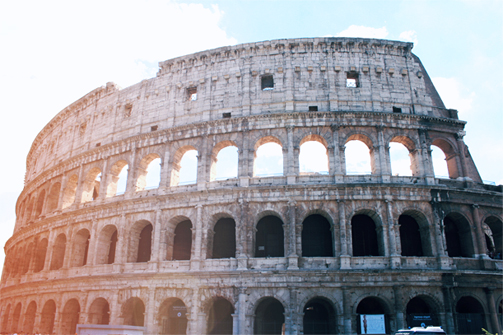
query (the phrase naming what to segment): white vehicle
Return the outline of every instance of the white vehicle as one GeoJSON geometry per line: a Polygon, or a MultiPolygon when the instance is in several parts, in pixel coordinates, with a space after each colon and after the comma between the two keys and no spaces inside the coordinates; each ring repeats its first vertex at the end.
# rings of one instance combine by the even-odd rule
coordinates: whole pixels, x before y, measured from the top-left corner
{"type": "Polygon", "coordinates": [[[414,327],[410,329],[405,329],[399,330],[394,334],[397,335],[399,334],[410,335],[418,334],[423,335],[444,335],[446,334],[444,330],[441,327],[437,326],[430,326],[426,327],[414,327]]]}

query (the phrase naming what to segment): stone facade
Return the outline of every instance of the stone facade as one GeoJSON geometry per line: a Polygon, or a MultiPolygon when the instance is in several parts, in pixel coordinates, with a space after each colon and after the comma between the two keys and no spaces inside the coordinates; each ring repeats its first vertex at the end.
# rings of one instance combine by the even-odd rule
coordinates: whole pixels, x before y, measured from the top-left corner
{"type": "Polygon", "coordinates": [[[317,38],[267,41],[210,50],[161,62],[157,76],[122,90],[112,83],[93,91],[58,113],[36,138],[27,159],[26,185],[18,200],[15,232],[5,245],[6,259],[0,289],[0,331],[5,332],[75,333],[76,323],[144,326],[147,334],[249,334],[272,333],[299,334],[327,333],[344,334],[362,333],[359,315],[383,315],[387,334],[413,324],[415,316],[430,318],[452,334],[470,333],[473,325],[501,332],[502,294],[502,188],[483,184],[463,139],[465,122],[458,120],[457,111],[445,108],[419,59],[411,53],[412,44],[394,41],[344,38],[317,38]],[[283,174],[262,177],[255,172],[257,150],[268,142],[282,146],[283,174]],[[327,151],[328,173],[305,173],[299,167],[299,153],[305,142],[320,142],[327,151]],[[346,173],[346,144],[355,139],[369,146],[372,174],[354,175],[346,173]],[[226,147],[238,148],[238,175],[222,181],[216,178],[217,155],[226,147]],[[409,150],[412,176],[392,176],[389,143],[399,142],[409,150]],[[181,159],[189,150],[197,150],[197,181],[187,184],[180,183],[181,159]],[[431,155],[431,144],[441,148],[446,155],[449,179],[435,178],[431,155]],[[161,161],[159,187],[148,187],[148,166],[156,159],[161,161]],[[121,170],[128,170],[125,193],[117,193],[121,170]]]}

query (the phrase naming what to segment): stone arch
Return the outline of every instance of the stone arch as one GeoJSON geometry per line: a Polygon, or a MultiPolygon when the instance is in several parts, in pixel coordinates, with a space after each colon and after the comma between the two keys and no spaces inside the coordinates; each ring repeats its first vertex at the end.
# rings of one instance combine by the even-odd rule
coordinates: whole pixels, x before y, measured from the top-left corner
{"type": "Polygon", "coordinates": [[[9,302],[6,307],[2,314],[2,331],[8,332],[7,331],[9,323],[9,319],[10,315],[11,304],[9,302]]]}
{"type": "Polygon", "coordinates": [[[35,203],[35,197],[34,195],[30,195],[27,207],[26,208],[23,218],[25,221],[25,223],[29,223],[32,219],[33,207],[34,209],[35,203]]]}
{"type": "Polygon", "coordinates": [[[56,270],[62,268],[64,262],[66,246],[66,236],[64,233],[60,233],[55,240],[52,249],[52,257],[51,261],[50,270],[56,270]]]}
{"type": "Polygon", "coordinates": [[[207,315],[207,334],[229,334],[233,334],[233,320],[232,315],[235,311],[234,307],[230,301],[222,297],[216,297],[212,299],[208,314],[207,315]]]}
{"type": "Polygon", "coordinates": [[[160,306],[159,311],[157,316],[158,330],[158,334],[164,334],[168,335],[175,334],[186,334],[187,330],[187,322],[188,324],[187,316],[188,312],[187,307],[184,302],[180,299],[175,297],[171,297],[164,300],[160,306]]]}
{"type": "Polygon", "coordinates": [[[444,225],[444,229],[447,251],[449,257],[472,257],[475,253],[471,226],[467,218],[458,212],[451,212],[445,216],[443,221],[444,225]]]}
{"type": "Polygon", "coordinates": [[[21,302],[18,302],[15,307],[13,312],[12,319],[10,327],[10,332],[13,333],[17,333],[20,329],[19,325],[20,327],[19,321],[20,323],[22,305],[21,302]]]}
{"type": "Polygon", "coordinates": [[[380,297],[372,296],[367,296],[360,300],[355,305],[355,313],[357,317],[356,322],[357,327],[356,328],[359,334],[365,333],[362,327],[362,323],[364,328],[365,321],[361,319],[363,319],[363,315],[381,315],[382,317],[377,317],[383,325],[385,329],[384,333],[388,334],[390,331],[390,324],[389,319],[392,312],[389,302],[380,297]]]}
{"type": "MultiPolygon", "coordinates": [[[[400,225],[400,217],[404,216],[404,215],[409,217],[415,221],[418,225],[419,233],[418,239],[420,243],[422,254],[422,256],[433,256],[432,244],[433,244],[431,240],[430,225],[426,216],[421,212],[416,209],[405,209],[402,213],[398,218],[398,222],[400,225]]],[[[400,234],[401,245],[403,245],[402,239],[402,235],[400,234]]],[[[403,247],[402,249],[402,256],[403,254],[403,247]]]]}
{"type": "Polygon", "coordinates": [[[225,213],[221,213],[213,216],[212,222],[216,222],[208,230],[208,258],[236,258],[236,223],[234,219],[231,215],[225,213]]]}
{"type": "Polygon", "coordinates": [[[385,256],[384,241],[382,233],[382,222],[379,216],[374,210],[362,209],[355,212],[351,218],[351,228],[352,250],[353,256],[385,256]]]}
{"type": "Polygon", "coordinates": [[[261,217],[256,224],[255,243],[255,257],[284,257],[284,224],[283,220],[277,215],[272,214],[264,215],[261,213],[261,217]]]}
{"type": "Polygon", "coordinates": [[[334,244],[332,231],[333,227],[331,220],[327,219],[326,215],[315,212],[306,217],[302,222],[302,257],[334,257],[334,244]]]}
{"type": "Polygon", "coordinates": [[[78,267],[86,265],[88,261],[89,246],[90,240],[90,234],[89,230],[84,228],[79,230],[74,236],[72,242],[72,253],[70,261],[70,267],[78,267]]]}
{"type": "Polygon", "coordinates": [[[33,333],[37,309],[37,305],[35,301],[31,301],[28,306],[26,310],[24,315],[23,328],[23,332],[29,334],[33,333]]]}
{"type": "Polygon", "coordinates": [[[25,250],[23,257],[20,263],[20,268],[21,266],[20,273],[22,275],[27,274],[30,268],[30,265],[33,260],[34,254],[35,242],[33,241],[28,244],[28,245],[25,250]]]}
{"type": "Polygon", "coordinates": [[[145,220],[138,220],[132,227],[130,233],[130,246],[128,256],[128,262],[147,262],[151,260],[152,247],[153,225],[149,221],[145,220]]]}
{"type": "Polygon", "coordinates": [[[54,326],[56,310],[56,306],[55,301],[51,299],[46,301],[42,309],[40,325],[39,332],[45,334],[52,334],[54,331],[54,326]]]}
{"type": "MultiPolygon", "coordinates": [[[[273,136],[266,136],[257,140],[254,146],[253,174],[253,177],[262,176],[272,176],[280,174],[283,175],[283,168],[284,164],[283,155],[283,144],[277,137],[273,136]],[[272,151],[279,151],[272,156],[270,156],[280,160],[275,168],[270,171],[269,168],[264,168],[263,166],[268,159],[271,160],[271,158],[266,158],[259,153],[258,152],[261,146],[272,143],[279,145],[280,148],[275,147],[277,148],[272,151]]],[[[270,161],[267,167],[271,166],[270,161]]]]}
{"type": "Polygon", "coordinates": [[[456,146],[448,140],[444,138],[435,138],[430,144],[440,148],[444,154],[450,179],[455,179],[461,176],[460,171],[458,167],[456,146]]]}
{"type": "Polygon", "coordinates": [[[437,302],[431,297],[427,295],[420,294],[413,297],[408,301],[405,307],[405,311],[407,327],[419,327],[423,324],[430,325],[439,325],[440,321],[439,314],[441,311],[437,302]]]}
{"type": "Polygon", "coordinates": [[[160,167],[159,172],[158,181],[156,185],[150,182],[150,174],[155,172],[149,172],[149,169],[153,169],[153,164],[155,164],[155,161],[158,160],[160,166],[162,164],[160,155],[156,153],[150,153],[143,158],[139,163],[137,169],[136,191],[141,191],[146,189],[150,189],[157,188],[160,182],[160,167]]]}
{"type": "Polygon", "coordinates": [[[489,252],[490,257],[498,259],[502,259],[503,249],[502,251],[503,231],[503,223],[501,219],[495,216],[488,216],[484,221],[484,232],[486,239],[486,245],[489,252]],[[490,243],[492,243],[493,250],[490,249],[490,243]]]}
{"type": "Polygon", "coordinates": [[[112,224],[108,224],[99,232],[98,236],[96,254],[96,264],[112,264],[116,262],[116,252],[118,237],[118,231],[116,226],[112,224]]]}
{"type": "Polygon", "coordinates": [[[285,320],[285,310],[284,306],[280,301],[275,298],[271,297],[265,297],[256,304],[255,313],[254,334],[282,334],[282,329],[284,328],[285,320]]]}
{"type": "Polygon", "coordinates": [[[320,135],[316,134],[311,134],[306,136],[300,141],[299,146],[299,174],[329,174],[329,163],[328,144],[325,138],[320,135]],[[314,160],[309,153],[312,151],[317,152],[317,151],[325,153],[323,157],[317,156],[314,160]],[[315,162],[316,166],[310,165],[315,162]],[[312,149],[305,149],[309,146],[312,149]]]}
{"type": "Polygon", "coordinates": [[[130,297],[122,306],[121,315],[124,321],[124,325],[138,326],[143,327],[145,320],[144,314],[145,316],[145,304],[140,298],[136,297],[130,297]]]}
{"type": "Polygon", "coordinates": [[[41,190],[37,198],[35,209],[34,217],[32,218],[36,219],[42,214],[45,201],[45,189],[41,190]]]}
{"type": "Polygon", "coordinates": [[[44,238],[42,239],[36,243],[36,251],[34,255],[34,257],[33,272],[36,273],[41,271],[44,269],[47,252],[48,244],[48,238],[44,238]]]}
{"type": "Polygon", "coordinates": [[[90,306],[88,312],[88,324],[95,324],[108,325],[110,321],[110,307],[108,302],[105,298],[99,297],[94,300],[90,306]]]}
{"type": "MultiPolygon", "coordinates": [[[[222,167],[218,162],[218,156],[221,151],[228,148],[232,147],[236,148],[236,153],[239,150],[238,147],[234,141],[227,140],[219,142],[215,145],[212,151],[211,156],[210,173],[210,177],[209,181],[214,181],[218,179],[219,171],[222,167]]],[[[235,175],[226,176],[226,179],[237,178],[238,174],[238,167],[239,163],[238,159],[238,155],[236,154],[235,161],[232,162],[232,170],[235,166],[235,175]]]]}
{"type": "MultiPolygon", "coordinates": [[[[178,186],[180,182],[181,165],[181,161],[184,155],[189,151],[195,150],[197,153],[197,149],[194,146],[190,145],[185,145],[179,148],[178,148],[174,155],[172,165],[171,177],[170,186],[178,186]]],[[[196,165],[196,178],[197,176],[197,163],[196,165]]]]}
{"type": "Polygon", "coordinates": [[[396,161],[396,160],[390,147],[390,150],[389,155],[391,171],[393,175],[397,175],[410,176],[408,175],[416,176],[420,175],[421,157],[419,153],[416,149],[416,143],[411,139],[407,136],[401,135],[392,137],[389,141],[389,147],[393,143],[398,144],[402,146],[407,150],[408,154],[409,161],[410,173],[406,173],[396,172],[397,168],[398,168],[400,163],[396,161]]]}
{"type": "Polygon", "coordinates": [[[459,298],[455,304],[456,326],[458,333],[469,334],[480,334],[481,329],[483,328],[487,329],[485,317],[486,312],[484,309],[483,304],[476,298],[472,296],[466,296],[466,295],[459,298]]]}
{"type": "Polygon", "coordinates": [[[98,198],[100,189],[101,175],[101,170],[97,167],[93,167],[87,174],[83,182],[82,189],[82,195],[81,202],[83,203],[95,200],[98,198]]]}
{"type": "Polygon", "coordinates": [[[47,202],[46,209],[46,213],[51,213],[58,209],[58,204],[61,187],[61,183],[57,182],[51,186],[46,202],[47,202]]]}
{"type": "Polygon", "coordinates": [[[125,181],[121,179],[121,175],[123,170],[129,167],[127,160],[119,160],[111,167],[107,176],[106,180],[107,184],[106,191],[106,197],[112,197],[124,193],[125,189],[118,192],[118,188],[119,184],[126,182],[127,184],[128,175],[126,172],[125,181]]]}
{"type": "Polygon", "coordinates": [[[191,256],[192,244],[192,232],[193,226],[191,220],[185,220],[178,223],[174,231],[173,242],[173,251],[172,260],[190,260],[191,256]]]}
{"type": "Polygon", "coordinates": [[[346,174],[366,174],[369,169],[371,174],[377,173],[374,151],[374,145],[372,140],[370,136],[364,133],[360,132],[352,132],[354,133],[348,134],[348,137],[341,143],[344,143],[345,167],[346,174]],[[369,162],[367,164],[366,158],[359,155],[355,155],[353,148],[347,148],[349,141],[358,141],[364,144],[369,150],[368,157],[369,162]]]}
{"type": "Polygon", "coordinates": [[[74,203],[75,201],[78,182],[78,176],[74,173],[68,180],[66,184],[66,186],[63,193],[62,204],[62,209],[64,209],[68,207],[74,203]]]}
{"type": "Polygon", "coordinates": [[[73,298],[66,302],[65,306],[64,306],[61,318],[60,331],[61,334],[76,334],[76,327],[79,322],[79,318],[81,310],[80,305],[77,299],[73,298]]]}
{"type": "Polygon", "coordinates": [[[318,296],[312,298],[304,305],[303,310],[304,317],[303,318],[303,334],[336,334],[337,330],[336,323],[336,310],[332,302],[328,298],[318,296]]]}

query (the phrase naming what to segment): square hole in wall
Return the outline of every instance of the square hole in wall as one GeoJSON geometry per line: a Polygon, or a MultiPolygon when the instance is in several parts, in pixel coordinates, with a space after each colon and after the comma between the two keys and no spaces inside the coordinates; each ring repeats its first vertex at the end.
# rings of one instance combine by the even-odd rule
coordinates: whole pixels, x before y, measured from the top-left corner
{"type": "Polygon", "coordinates": [[[274,89],[274,85],[273,76],[271,75],[265,75],[261,77],[261,89],[264,90],[270,90],[274,89]]]}
{"type": "Polygon", "coordinates": [[[189,100],[192,101],[196,101],[197,99],[197,87],[189,87],[187,90],[187,95],[189,100]]]}
{"type": "Polygon", "coordinates": [[[222,113],[222,117],[225,118],[231,118],[231,113],[229,112],[227,113],[222,113]]]}
{"type": "Polygon", "coordinates": [[[151,131],[157,131],[158,129],[158,125],[154,125],[156,126],[151,126],[151,131]]]}
{"type": "Polygon", "coordinates": [[[359,87],[358,74],[357,72],[347,72],[346,87],[354,88],[359,87]]]}
{"type": "Polygon", "coordinates": [[[402,108],[396,107],[393,106],[392,109],[393,109],[393,113],[402,113],[402,108]]]}
{"type": "Polygon", "coordinates": [[[309,110],[310,112],[313,111],[318,111],[318,106],[309,106],[309,110]]]}

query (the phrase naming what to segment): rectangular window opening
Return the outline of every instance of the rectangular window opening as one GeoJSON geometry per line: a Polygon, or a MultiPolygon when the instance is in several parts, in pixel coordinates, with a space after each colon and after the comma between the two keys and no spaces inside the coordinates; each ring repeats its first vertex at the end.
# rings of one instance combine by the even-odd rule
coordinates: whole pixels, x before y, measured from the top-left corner
{"type": "Polygon", "coordinates": [[[222,113],[222,117],[225,118],[231,118],[231,112],[227,112],[229,113],[222,113]]]}
{"type": "Polygon", "coordinates": [[[314,111],[318,111],[318,106],[309,106],[309,110],[310,112],[314,111]]]}
{"type": "Polygon", "coordinates": [[[346,83],[346,87],[354,88],[359,87],[358,74],[359,73],[353,72],[348,72],[347,75],[346,83]]]}
{"type": "Polygon", "coordinates": [[[188,100],[189,99],[191,101],[196,101],[197,99],[197,87],[191,87],[187,89],[188,100]]]}
{"type": "Polygon", "coordinates": [[[273,76],[271,75],[265,75],[261,77],[261,89],[264,90],[270,90],[274,89],[274,85],[273,76]]]}
{"type": "Polygon", "coordinates": [[[154,125],[156,126],[151,126],[151,131],[156,131],[158,129],[158,125],[154,125]]]}
{"type": "Polygon", "coordinates": [[[392,109],[393,109],[393,113],[402,113],[402,108],[396,107],[393,106],[392,109]]]}
{"type": "Polygon", "coordinates": [[[96,143],[96,147],[100,147],[101,145],[100,141],[99,143],[96,143]]]}

